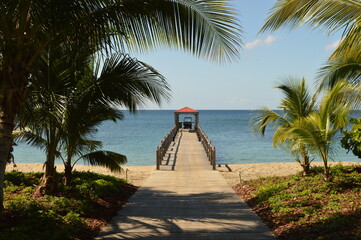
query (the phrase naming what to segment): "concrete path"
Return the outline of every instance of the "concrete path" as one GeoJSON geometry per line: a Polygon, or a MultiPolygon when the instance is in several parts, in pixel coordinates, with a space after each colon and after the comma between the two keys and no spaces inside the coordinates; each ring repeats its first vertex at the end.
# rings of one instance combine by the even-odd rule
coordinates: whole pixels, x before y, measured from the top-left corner
{"type": "Polygon", "coordinates": [[[100,234],[97,239],[168,239],[175,240],[182,239],[186,240],[191,239],[223,239],[227,240],[236,239],[275,239],[271,232],[226,183],[218,171],[212,170],[202,146],[198,141],[195,132],[181,132],[170,147],[169,154],[164,160],[161,170],[153,172],[140,189],[131,198],[129,202],[100,234]]]}

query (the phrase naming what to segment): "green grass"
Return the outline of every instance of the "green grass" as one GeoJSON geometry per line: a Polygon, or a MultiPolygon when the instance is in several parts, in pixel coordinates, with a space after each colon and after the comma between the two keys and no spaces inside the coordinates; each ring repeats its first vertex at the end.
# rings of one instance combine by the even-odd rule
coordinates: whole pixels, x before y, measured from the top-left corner
{"type": "Polygon", "coordinates": [[[6,210],[0,219],[0,239],[29,239],[43,240],[50,239],[54,240],[75,239],[88,239],[86,232],[90,230],[86,220],[94,214],[99,207],[99,202],[112,198],[114,199],[122,193],[122,186],[127,185],[124,180],[109,176],[87,172],[74,172],[74,181],[71,187],[60,184],[58,193],[54,196],[46,196],[34,199],[32,196],[36,185],[39,184],[41,173],[33,173],[7,172],[5,176],[5,201],[4,203],[6,210]]]}
{"type": "Polygon", "coordinates": [[[331,169],[334,181],[325,183],[322,179],[322,168],[318,167],[311,168],[311,176],[307,177],[303,177],[299,174],[286,177],[272,177],[249,181],[243,183],[235,188],[238,192],[257,213],[272,227],[275,234],[281,239],[361,239],[361,175],[354,166],[345,167],[338,165],[331,169]],[[243,185],[251,189],[251,193],[244,195],[241,190],[243,185]]]}

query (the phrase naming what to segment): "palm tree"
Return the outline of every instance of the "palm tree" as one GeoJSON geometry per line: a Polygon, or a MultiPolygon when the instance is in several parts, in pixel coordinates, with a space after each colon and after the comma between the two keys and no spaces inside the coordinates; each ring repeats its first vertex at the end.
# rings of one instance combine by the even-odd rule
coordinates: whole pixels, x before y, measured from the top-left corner
{"type": "Polygon", "coordinates": [[[134,1],[114,0],[105,1],[99,0],[89,2],[81,0],[75,1],[66,0],[61,2],[54,0],[42,1],[20,0],[5,0],[0,3],[1,22],[0,27],[0,208],[3,209],[3,183],[7,159],[11,145],[15,116],[22,108],[26,99],[29,86],[36,83],[38,79],[34,78],[35,65],[41,59],[45,52],[51,55],[52,45],[58,46],[62,43],[77,40],[101,51],[105,49],[109,51],[113,49],[146,51],[163,45],[186,50],[199,57],[219,61],[228,61],[238,57],[238,50],[241,44],[239,27],[235,13],[227,0],[207,0],[203,1],[183,0],[138,0],[134,1]]]}
{"type": "Polygon", "coordinates": [[[323,160],[324,166],[324,177],[325,181],[330,181],[331,177],[328,164],[329,157],[332,157],[335,151],[335,146],[339,143],[341,130],[346,126],[350,109],[359,101],[360,96],[360,87],[356,87],[343,81],[340,81],[324,96],[320,103],[317,111],[314,111],[307,116],[291,123],[285,134],[285,139],[296,140],[301,144],[305,145],[313,153],[318,155],[323,160]]]}
{"type": "Polygon", "coordinates": [[[296,79],[288,79],[284,83],[276,87],[281,90],[284,96],[279,107],[278,108],[283,112],[281,115],[265,107],[254,113],[251,119],[251,123],[255,132],[264,135],[267,127],[272,125],[276,127],[273,138],[273,144],[275,148],[278,145],[283,145],[294,155],[296,155],[296,160],[302,166],[305,177],[309,174],[309,169],[311,161],[309,155],[307,145],[301,144],[296,139],[292,139],[287,136],[290,127],[295,122],[310,115],[314,110],[315,100],[315,96],[310,93],[307,87],[304,79],[300,80],[296,79]],[[300,155],[302,159],[298,159],[300,155]]]}
{"type": "Polygon", "coordinates": [[[28,128],[32,131],[24,131],[19,140],[25,140],[29,143],[46,151],[45,172],[36,194],[50,194],[56,191],[57,181],[55,173],[55,159],[62,156],[62,152],[66,154],[65,166],[68,183],[71,176],[71,171],[73,167],[72,158],[87,153],[81,158],[91,163],[108,167],[112,170],[117,171],[121,169],[115,166],[127,161],[122,155],[104,151],[91,154],[89,152],[100,148],[101,143],[90,140],[86,138],[96,131],[99,124],[105,120],[117,120],[122,119],[123,115],[115,109],[115,106],[123,106],[133,111],[147,101],[151,101],[160,104],[162,100],[168,98],[168,86],[162,75],[148,65],[126,55],[116,54],[105,60],[101,68],[99,61],[93,70],[94,61],[84,60],[84,57],[90,60],[94,57],[81,54],[70,62],[62,48],[58,48],[53,59],[44,61],[42,67],[38,66],[39,72],[34,73],[38,83],[32,85],[29,98],[26,104],[25,111],[20,116],[20,126],[28,128]],[[76,66],[68,66],[69,62],[76,66]],[[114,164],[109,163],[115,160],[114,164]]]}

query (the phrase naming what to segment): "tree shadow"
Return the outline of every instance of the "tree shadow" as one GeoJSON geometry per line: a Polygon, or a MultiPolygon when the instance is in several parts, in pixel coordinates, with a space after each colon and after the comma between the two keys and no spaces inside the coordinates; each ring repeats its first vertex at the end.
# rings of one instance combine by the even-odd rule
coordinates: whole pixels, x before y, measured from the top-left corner
{"type": "Polygon", "coordinates": [[[343,213],[336,213],[321,220],[316,223],[311,224],[299,225],[295,225],[291,228],[281,234],[278,238],[281,239],[292,239],[296,240],[313,239],[336,240],[342,240],[347,239],[351,240],[355,239],[361,239],[361,228],[360,224],[361,218],[361,210],[343,213]]]}
{"type": "Polygon", "coordinates": [[[109,226],[102,231],[97,239],[208,239],[275,239],[268,229],[247,205],[232,192],[223,193],[213,192],[198,193],[194,194],[192,193],[180,195],[170,191],[156,191],[151,188],[141,188],[131,199],[131,200],[118,214],[112,221],[109,226]]]}

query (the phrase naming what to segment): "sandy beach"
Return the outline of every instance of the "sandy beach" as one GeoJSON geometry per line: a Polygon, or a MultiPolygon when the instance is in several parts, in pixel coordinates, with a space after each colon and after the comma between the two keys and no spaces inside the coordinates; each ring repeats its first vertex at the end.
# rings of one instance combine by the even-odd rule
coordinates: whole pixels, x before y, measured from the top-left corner
{"type": "MultiPolygon", "coordinates": [[[[256,179],[260,177],[277,176],[285,176],[296,173],[303,170],[297,162],[292,163],[266,163],[244,164],[230,164],[226,166],[217,167],[217,169],[225,179],[230,186],[238,184],[242,180],[256,179]]],[[[155,166],[123,166],[124,171],[120,173],[112,173],[107,169],[102,167],[85,165],[76,165],[74,170],[81,171],[92,171],[97,173],[106,174],[126,179],[131,183],[137,186],[141,186],[145,179],[155,170],[155,166]]],[[[12,164],[8,165],[6,171],[18,170],[24,172],[37,172],[42,171],[43,164],[34,164],[16,163],[17,167],[15,169],[12,164]]],[[[61,172],[64,168],[64,166],[60,164],[56,164],[57,171],[61,172]]],[[[353,162],[342,162],[343,165],[352,165],[356,164],[360,165],[361,163],[353,162]]],[[[323,166],[323,162],[314,162],[311,166],[323,166]]],[[[331,162],[330,165],[334,165],[339,164],[336,162],[331,162]]]]}

